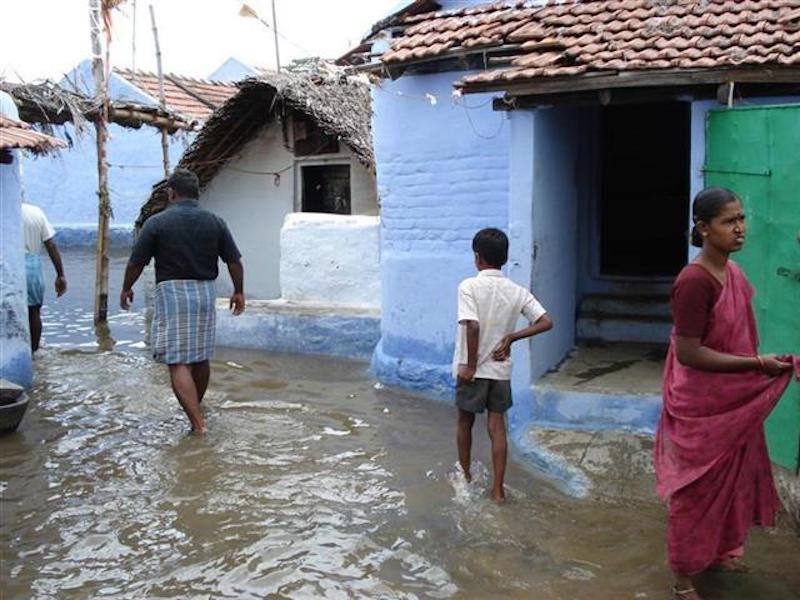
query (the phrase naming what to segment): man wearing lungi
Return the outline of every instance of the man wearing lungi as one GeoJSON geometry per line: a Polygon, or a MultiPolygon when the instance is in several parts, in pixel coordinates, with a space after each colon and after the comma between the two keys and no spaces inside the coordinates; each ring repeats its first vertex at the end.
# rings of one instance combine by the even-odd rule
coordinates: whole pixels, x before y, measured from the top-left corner
{"type": "Polygon", "coordinates": [[[167,181],[168,206],[165,210],[147,220],[138,235],[127,266],[120,300],[121,308],[128,310],[134,296],[132,287],[151,258],[155,258],[156,282],[155,305],[151,341],[154,360],[168,365],[173,391],[186,414],[195,433],[205,433],[205,422],[200,406],[208,385],[210,373],[209,360],[213,354],[215,338],[215,281],[218,275],[218,258],[226,263],[234,288],[229,305],[234,315],[240,315],[245,309],[241,255],[225,222],[214,214],[201,208],[198,203],[199,183],[195,174],[186,169],[176,169],[167,181]]]}
{"type": "Polygon", "coordinates": [[[67,290],[67,282],[65,278],[61,256],[54,240],[55,232],[43,211],[37,206],[22,202],[22,214],[25,248],[27,295],[31,348],[32,352],[36,352],[39,348],[42,331],[41,310],[44,301],[45,285],[41,255],[42,248],[46,249],[56,272],[55,291],[58,297],[62,296],[67,290]]]}

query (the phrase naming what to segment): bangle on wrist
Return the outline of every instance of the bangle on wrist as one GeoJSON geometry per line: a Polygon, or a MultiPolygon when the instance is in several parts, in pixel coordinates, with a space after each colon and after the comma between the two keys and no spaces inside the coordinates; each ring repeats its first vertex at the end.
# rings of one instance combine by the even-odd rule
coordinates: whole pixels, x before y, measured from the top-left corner
{"type": "Polygon", "coordinates": [[[765,364],[762,357],[760,355],[756,355],[755,357],[758,363],[760,371],[765,372],[765,364]]]}

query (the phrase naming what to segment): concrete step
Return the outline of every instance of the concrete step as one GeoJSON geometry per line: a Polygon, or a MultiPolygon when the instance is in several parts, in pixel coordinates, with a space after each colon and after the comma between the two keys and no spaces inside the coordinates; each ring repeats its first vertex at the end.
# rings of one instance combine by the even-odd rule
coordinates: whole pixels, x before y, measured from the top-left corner
{"type": "Polygon", "coordinates": [[[580,316],[576,325],[577,339],[582,342],[627,342],[661,344],[668,343],[672,326],[670,321],[655,317],[630,316],[626,317],[609,317],[605,316],[593,317],[586,317],[580,316]]]}
{"type": "Polygon", "coordinates": [[[660,415],[662,398],[660,393],[633,393],[622,391],[612,392],[584,391],[571,387],[558,387],[545,384],[536,384],[533,388],[533,402],[532,411],[535,422],[556,427],[620,430],[642,433],[654,433],[660,415]]]}
{"type": "Polygon", "coordinates": [[[669,297],[660,295],[656,296],[625,296],[591,295],[585,297],[581,303],[579,313],[581,317],[628,317],[632,316],[639,317],[650,317],[660,320],[670,320],[669,297]]]}
{"type": "Polygon", "coordinates": [[[627,342],[650,343],[664,343],[668,342],[671,326],[671,317],[668,297],[663,295],[645,296],[623,296],[591,295],[584,298],[579,308],[577,327],[577,338],[581,341],[627,342]]]}

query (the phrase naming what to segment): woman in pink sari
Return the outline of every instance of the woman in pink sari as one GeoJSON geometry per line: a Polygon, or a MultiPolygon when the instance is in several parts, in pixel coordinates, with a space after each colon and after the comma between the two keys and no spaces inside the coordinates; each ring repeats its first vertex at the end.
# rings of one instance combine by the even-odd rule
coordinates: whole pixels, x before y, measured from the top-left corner
{"type": "Polygon", "coordinates": [[[683,269],[674,284],[671,302],[674,326],[665,369],[663,389],[664,403],[656,437],[655,460],[657,493],[668,502],[668,555],[676,580],[672,595],[678,600],[702,600],[692,584],[692,577],[712,567],[728,571],[745,571],[741,558],[748,530],[752,525],[772,526],[779,506],[762,424],[790,382],[792,359],[759,354],[756,324],[751,304],[754,291],[741,269],[728,256],[742,248],[745,240],[745,217],[741,201],[733,192],[718,187],[702,191],[694,200],[692,244],[703,248],[697,259],[683,269]]]}

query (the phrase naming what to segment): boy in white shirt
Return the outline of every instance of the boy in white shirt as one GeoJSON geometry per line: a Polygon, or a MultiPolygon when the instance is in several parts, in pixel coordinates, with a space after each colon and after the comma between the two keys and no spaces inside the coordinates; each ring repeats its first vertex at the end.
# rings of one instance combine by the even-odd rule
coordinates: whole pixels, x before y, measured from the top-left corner
{"type": "Polygon", "coordinates": [[[494,501],[501,503],[505,500],[504,479],[507,456],[507,447],[505,413],[512,405],[510,380],[511,374],[510,348],[512,343],[551,330],[553,323],[542,306],[529,291],[506,278],[500,270],[507,261],[509,243],[506,234],[497,229],[489,228],[476,233],[472,245],[479,276],[465,279],[458,287],[458,327],[453,365],[453,371],[456,378],[456,404],[458,408],[457,442],[459,461],[467,481],[471,481],[470,464],[471,460],[472,430],[476,414],[488,410],[488,430],[491,441],[494,480],[491,495],[494,501]],[[524,315],[530,323],[528,327],[514,332],[519,316],[524,315]]]}

